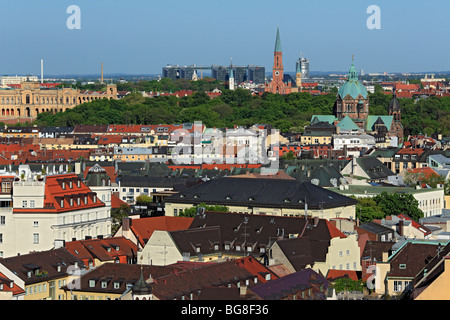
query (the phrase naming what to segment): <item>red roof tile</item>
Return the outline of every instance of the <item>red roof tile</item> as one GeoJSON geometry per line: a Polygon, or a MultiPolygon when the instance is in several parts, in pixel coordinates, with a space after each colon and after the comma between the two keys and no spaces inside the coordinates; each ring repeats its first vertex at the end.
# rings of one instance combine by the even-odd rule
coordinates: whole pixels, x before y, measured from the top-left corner
{"type": "Polygon", "coordinates": [[[96,193],[86,186],[76,174],[61,174],[63,175],[46,176],[45,185],[44,208],[26,208],[28,209],[15,208],[14,212],[26,213],[27,212],[34,213],[38,212],[55,213],[76,210],[100,207],[106,206],[96,197],[96,193]],[[72,182],[72,188],[70,188],[70,182],[72,182]],[[80,198],[80,204],[78,204],[78,198],[80,198]],[[71,199],[73,199],[71,204],[71,199]]]}
{"type": "Polygon", "coordinates": [[[136,219],[132,219],[131,229],[137,237],[139,236],[140,245],[144,246],[147,241],[151,236],[155,230],[171,231],[175,231],[188,229],[192,222],[194,218],[182,217],[178,217],[163,216],[159,217],[153,217],[136,219]]]}

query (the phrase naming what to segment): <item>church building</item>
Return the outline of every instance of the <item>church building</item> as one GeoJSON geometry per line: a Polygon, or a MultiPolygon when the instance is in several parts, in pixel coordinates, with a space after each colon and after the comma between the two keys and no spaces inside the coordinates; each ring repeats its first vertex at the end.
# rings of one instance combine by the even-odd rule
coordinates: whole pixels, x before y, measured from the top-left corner
{"type": "Polygon", "coordinates": [[[270,83],[266,83],[265,92],[268,92],[282,94],[288,94],[292,93],[292,89],[295,85],[292,80],[290,76],[284,74],[283,59],[281,44],[279,29],[278,27],[277,32],[274,52],[274,56],[273,73],[272,80],[270,83]]]}

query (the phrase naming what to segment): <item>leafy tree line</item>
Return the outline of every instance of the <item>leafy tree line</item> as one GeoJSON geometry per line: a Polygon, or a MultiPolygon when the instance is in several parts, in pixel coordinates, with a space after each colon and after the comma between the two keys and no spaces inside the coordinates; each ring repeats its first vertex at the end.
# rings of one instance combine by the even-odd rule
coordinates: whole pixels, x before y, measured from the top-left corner
{"type": "MultiPolygon", "coordinates": [[[[39,114],[34,124],[45,126],[70,126],[78,124],[161,124],[180,123],[201,121],[209,127],[231,127],[235,125],[250,126],[256,123],[271,124],[282,132],[302,132],[304,127],[309,124],[313,114],[329,115],[333,114],[333,108],[336,98],[336,93],[332,92],[328,94],[315,96],[306,92],[283,95],[265,93],[261,96],[252,96],[248,90],[239,88],[232,91],[224,88],[215,80],[188,81],[184,79],[172,80],[164,78],[159,81],[153,80],[133,83],[119,84],[119,90],[124,89],[134,92],[120,100],[98,100],[82,104],[64,112],[55,114],[43,113],[39,114]],[[179,98],[163,96],[152,98],[143,97],[138,91],[176,91],[183,88],[194,89],[195,93],[189,96],[179,98]],[[217,87],[222,91],[222,96],[211,100],[205,92],[217,87]]],[[[437,133],[450,134],[450,97],[431,97],[416,101],[412,99],[399,99],[402,109],[402,122],[406,134],[437,133]]],[[[370,115],[388,115],[388,107],[392,97],[378,90],[373,94],[369,94],[370,104],[370,115]]]]}
{"type": "Polygon", "coordinates": [[[401,214],[404,214],[417,221],[424,216],[423,212],[418,207],[419,204],[412,194],[402,193],[395,193],[391,194],[383,191],[382,193],[372,198],[357,198],[358,202],[356,206],[356,214],[362,223],[371,221],[374,219],[382,219],[388,216],[393,216],[401,214]]]}

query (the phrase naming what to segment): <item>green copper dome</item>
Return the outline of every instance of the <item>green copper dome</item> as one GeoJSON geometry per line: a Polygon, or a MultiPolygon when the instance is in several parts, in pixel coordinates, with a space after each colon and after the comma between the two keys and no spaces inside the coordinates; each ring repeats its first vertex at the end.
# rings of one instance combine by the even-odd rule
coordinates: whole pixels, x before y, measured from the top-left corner
{"type": "Polygon", "coordinates": [[[338,92],[338,95],[343,99],[348,95],[350,95],[353,99],[357,99],[360,94],[365,100],[367,98],[368,94],[367,90],[363,84],[358,80],[356,69],[354,66],[353,61],[352,64],[348,74],[348,78],[347,82],[343,84],[340,88],[338,92]]]}

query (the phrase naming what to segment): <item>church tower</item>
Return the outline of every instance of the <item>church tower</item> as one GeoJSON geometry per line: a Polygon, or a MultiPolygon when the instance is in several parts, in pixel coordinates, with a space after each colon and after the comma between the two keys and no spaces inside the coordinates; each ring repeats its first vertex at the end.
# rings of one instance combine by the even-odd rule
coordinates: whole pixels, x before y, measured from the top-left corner
{"type": "Polygon", "coordinates": [[[229,80],[229,90],[235,90],[235,82],[233,70],[232,58],[231,57],[231,61],[229,80]]]}
{"type": "Polygon", "coordinates": [[[300,64],[297,64],[296,77],[296,85],[298,89],[298,92],[301,92],[302,79],[301,73],[300,64]]]}
{"type": "Polygon", "coordinates": [[[401,123],[401,108],[400,103],[397,98],[396,96],[396,92],[394,90],[393,96],[390,102],[388,110],[389,111],[389,115],[393,117],[393,123],[395,134],[399,139],[400,142],[403,141],[404,134],[403,129],[403,127],[401,123]]]}
{"type": "Polygon", "coordinates": [[[286,83],[284,81],[284,72],[282,52],[280,36],[279,28],[277,28],[277,32],[274,53],[274,59],[272,80],[270,84],[266,85],[265,91],[281,94],[290,94],[292,91],[290,82],[286,83]]]}

